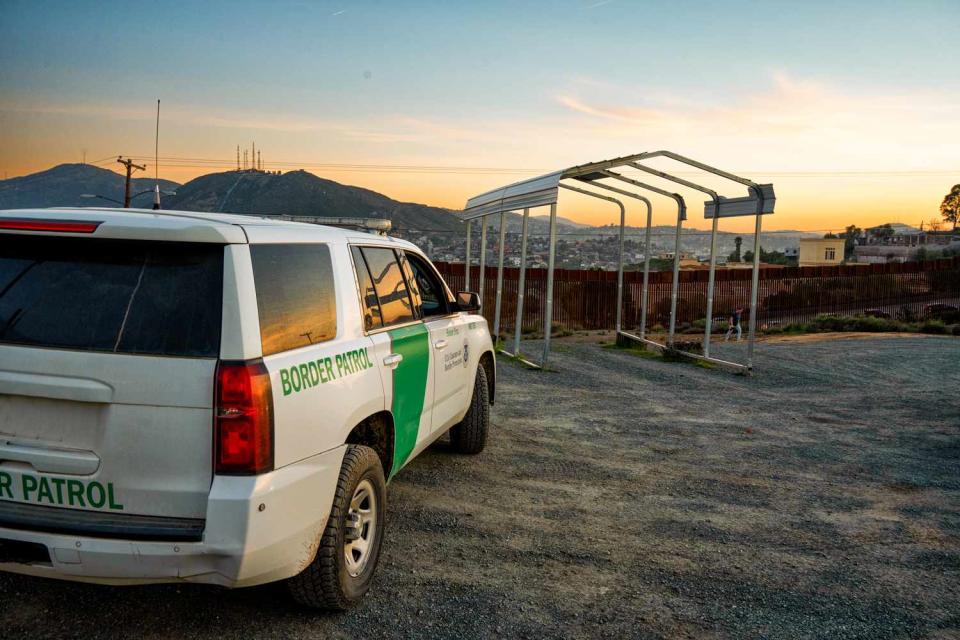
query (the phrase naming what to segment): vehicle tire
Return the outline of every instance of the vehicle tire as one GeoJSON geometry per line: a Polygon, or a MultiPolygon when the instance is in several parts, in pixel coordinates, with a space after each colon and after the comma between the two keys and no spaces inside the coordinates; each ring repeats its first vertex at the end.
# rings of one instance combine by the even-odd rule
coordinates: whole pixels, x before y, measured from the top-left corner
{"type": "Polygon", "coordinates": [[[331,511],[314,559],[301,573],[288,580],[288,589],[294,600],[306,606],[333,611],[344,611],[363,598],[370,586],[378,563],[385,523],[386,505],[386,484],[380,460],[373,448],[357,445],[349,445],[343,459],[331,511]]]}
{"type": "Polygon", "coordinates": [[[490,407],[489,400],[489,390],[485,371],[483,365],[478,365],[471,402],[465,417],[461,422],[450,429],[450,437],[453,450],[459,453],[472,455],[482,452],[485,447],[488,432],[490,407]]]}

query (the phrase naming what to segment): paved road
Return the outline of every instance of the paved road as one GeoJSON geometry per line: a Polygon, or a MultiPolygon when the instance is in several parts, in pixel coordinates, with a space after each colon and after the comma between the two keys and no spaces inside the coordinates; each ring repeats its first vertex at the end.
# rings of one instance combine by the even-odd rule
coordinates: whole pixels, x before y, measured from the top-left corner
{"type": "Polygon", "coordinates": [[[99,587],[0,575],[0,637],[63,638],[513,638],[957,638],[960,634],[960,408],[957,392],[960,338],[883,338],[829,342],[765,344],[758,350],[758,375],[751,379],[685,364],[669,364],[587,344],[556,343],[555,372],[537,373],[503,362],[491,444],[481,457],[457,457],[438,444],[390,484],[389,527],[376,587],[359,609],[342,616],[319,615],[288,604],[282,588],[272,586],[236,591],[191,586],[99,587]]]}

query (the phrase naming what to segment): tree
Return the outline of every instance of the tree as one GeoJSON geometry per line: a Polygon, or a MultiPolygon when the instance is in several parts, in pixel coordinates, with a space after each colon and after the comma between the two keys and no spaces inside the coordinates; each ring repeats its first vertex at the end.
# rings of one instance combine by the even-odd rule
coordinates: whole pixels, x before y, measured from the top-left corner
{"type": "Polygon", "coordinates": [[[845,260],[849,260],[852,256],[854,252],[854,248],[856,241],[862,233],[863,230],[854,225],[850,225],[846,227],[845,232],[840,236],[845,239],[844,258],[845,260]]]}
{"type": "Polygon", "coordinates": [[[928,222],[928,226],[929,230],[933,232],[939,232],[942,228],[942,224],[940,220],[933,218],[928,222]]]}
{"type": "Polygon", "coordinates": [[[952,224],[952,228],[955,232],[960,221],[960,184],[955,184],[944,198],[940,206],[940,212],[944,222],[952,224]]]}
{"type": "Polygon", "coordinates": [[[728,256],[728,261],[733,262],[741,262],[741,248],[743,239],[739,236],[735,238],[735,250],[728,256]]]}
{"type": "Polygon", "coordinates": [[[896,233],[890,223],[885,224],[871,229],[869,231],[874,237],[879,238],[888,238],[894,236],[896,233]]]}

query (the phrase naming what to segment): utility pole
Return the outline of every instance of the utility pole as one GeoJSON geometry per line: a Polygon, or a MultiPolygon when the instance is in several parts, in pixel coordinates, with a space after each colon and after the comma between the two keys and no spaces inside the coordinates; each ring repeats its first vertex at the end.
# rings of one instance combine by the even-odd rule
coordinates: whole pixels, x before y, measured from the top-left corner
{"type": "Polygon", "coordinates": [[[125,191],[124,200],[124,208],[130,208],[130,199],[131,177],[133,171],[138,170],[145,171],[147,167],[144,165],[137,165],[130,159],[124,160],[121,155],[117,160],[117,162],[124,165],[126,169],[125,191]]]}
{"type": "Polygon", "coordinates": [[[241,167],[240,162],[240,148],[238,144],[237,147],[237,171],[240,171],[241,167]]]}
{"type": "Polygon", "coordinates": [[[257,153],[257,166],[258,170],[262,170],[261,153],[259,150],[257,153]]]}

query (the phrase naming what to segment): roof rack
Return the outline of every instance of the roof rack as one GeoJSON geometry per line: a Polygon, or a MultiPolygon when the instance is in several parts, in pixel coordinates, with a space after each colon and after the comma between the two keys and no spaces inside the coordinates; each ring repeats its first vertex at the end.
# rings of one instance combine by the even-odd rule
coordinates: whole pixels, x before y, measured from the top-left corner
{"type": "Polygon", "coordinates": [[[282,214],[280,215],[263,215],[269,218],[335,227],[357,229],[386,236],[392,228],[392,223],[390,219],[372,218],[332,217],[323,217],[282,214]]]}

